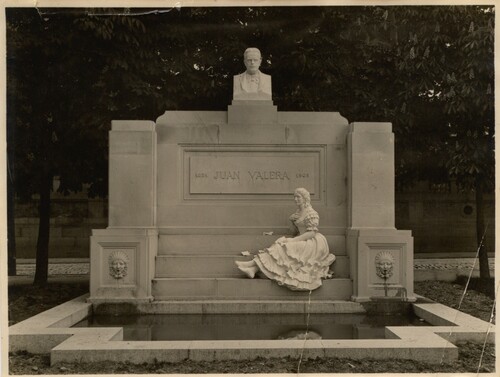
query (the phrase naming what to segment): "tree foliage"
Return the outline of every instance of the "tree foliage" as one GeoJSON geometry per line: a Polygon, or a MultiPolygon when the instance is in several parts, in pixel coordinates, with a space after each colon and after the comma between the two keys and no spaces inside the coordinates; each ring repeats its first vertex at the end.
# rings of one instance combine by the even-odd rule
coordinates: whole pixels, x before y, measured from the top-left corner
{"type": "Polygon", "coordinates": [[[493,49],[494,27],[494,7],[471,6],[467,7],[450,7],[387,7],[379,9],[379,18],[366,19],[362,34],[382,46],[389,46],[386,59],[394,62],[395,95],[393,95],[396,132],[398,136],[398,161],[399,183],[411,182],[415,179],[425,179],[443,182],[453,180],[461,190],[474,192],[476,197],[476,225],[481,277],[489,277],[489,272],[485,234],[483,193],[491,191],[494,185],[494,60],[493,49]]]}
{"type": "Polygon", "coordinates": [[[339,111],[351,121],[391,121],[396,135],[396,158],[397,184],[402,187],[423,179],[438,182],[454,181],[463,189],[481,194],[493,188],[494,86],[493,48],[494,10],[491,6],[405,6],[317,7],[231,7],[162,9],[155,11],[140,9],[7,9],[8,103],[9,159],[14,164],[16,194],[24,197],[49,191],[53,176],[60,176],[60,192],[78,191],[88,182],[91,195],[107,193],[107,132],[112,119],[155,119],[167,109],[225,110],[231,99],[232,75],[243,71],[242,53],[247,46],[259,47],[264,57],[261,69],[273,77],[273,99],[281,111],[339,111]]]}

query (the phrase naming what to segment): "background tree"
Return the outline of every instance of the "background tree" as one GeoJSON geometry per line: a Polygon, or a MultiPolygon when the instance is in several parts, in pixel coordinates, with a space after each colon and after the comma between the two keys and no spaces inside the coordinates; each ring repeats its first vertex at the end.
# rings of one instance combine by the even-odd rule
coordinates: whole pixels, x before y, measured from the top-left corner
{"type": "Polygon", "coordinates": [[[8,57],[8,134],[12,135],[8,150],[9,156],[15,167],[15,191],[22,199],[36,195],[39,199],[39,225],[36,260],[35,284],[42,285],[47,282],[50,226],[50,200],[54,176],[60,177],[59,192],[81,191],[84,184],[90,184],[89,195],[105,194],[107,178],[106,154],[108,123],[119,112],[122,117],[134,117],[139,107],[143,113],[148,109],[146,98],[152,97],[148,80],[148,49],[130,48],[139,44],[136,35],[144,34],[145,29],[142,23],[133,17],[107,17],[89,16],[71,10],[42,12],[42,16],[32,9],[7,9],[8,57]],[[134,71],[126,75],[120,73],[124,70],[134,71]],[[126,101],[120,93],[129,93],[126,101]],[[117,101],[122,101],[122,107],[116,107],[117,101]],[[139,106],[139,100],[146,105],[139,106]]]}

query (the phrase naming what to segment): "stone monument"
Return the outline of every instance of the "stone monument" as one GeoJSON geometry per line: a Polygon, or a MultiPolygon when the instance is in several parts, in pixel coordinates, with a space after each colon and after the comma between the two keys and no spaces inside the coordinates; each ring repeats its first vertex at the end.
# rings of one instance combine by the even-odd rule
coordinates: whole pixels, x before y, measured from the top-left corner
{"type": "Polygon", "coordinates": [[[309,296],[313,300],[343,300],[366,301],[381,299],[413,300],[413,241],[410,231],[395,230],[394,221],[394,138],[390,123],[350,123],[337,112],[278,112],[272,100],[271,78],[260,71],[261,54],[251,47],[244,55],[246,72],[234,77],[233,100],[227,111],[167,111],[155,121],[119,120],[112,122],[109,151],[109,227],[103,230],[94,230],[91,239],[91,272],[90,301],[95,305],[112,302],[129,303],[142,308],[150,302],[183,302],[187,307],[193,303],[241,300],[257,306],[261,301],[308,300],[309,292],[294,292],[267,279],[249,279],[235,265],[236,261],[250,261],[252,257],[242,257],[241,251],[263,249],[288,232],[288,216],[296,210],[292,200],[296,187],[303,187],[310,195],[310,201],[321,220],[321,232],[336,258],[333,268],[333,278],[327,280],[309,296]],[[391,272],[381,276],[380,253],[392,256],[391,272]]]}

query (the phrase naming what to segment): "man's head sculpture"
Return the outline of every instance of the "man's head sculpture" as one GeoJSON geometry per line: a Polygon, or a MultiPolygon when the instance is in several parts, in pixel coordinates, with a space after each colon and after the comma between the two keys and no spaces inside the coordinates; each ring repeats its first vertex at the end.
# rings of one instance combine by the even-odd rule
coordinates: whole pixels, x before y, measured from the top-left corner
{"type": "Polygon", "coordinates": [[[109,272],[112,277],[116,279],[123,279],[127,275],[129,258],[128,258],[127,254],[122,251],[115,251],[110,254],[108,260],[109,268],[109,272]]]}
{"type": "Polygon", "coordinates": [[[252,47],[245,49],[244,56],[244,62],[246,69],[246,73],[252,75],[256,74],[259,70],[262,60],[261,53],[259,49],[252,47]]]}
{"type": "Polygon", "coordinates": [[[382,251],[377,254],[375,258],[375,264],[377,276],[385,280],[389,278],[393,275],[394,263],[394,258],[391,253],[386,251],[382,251]]]}

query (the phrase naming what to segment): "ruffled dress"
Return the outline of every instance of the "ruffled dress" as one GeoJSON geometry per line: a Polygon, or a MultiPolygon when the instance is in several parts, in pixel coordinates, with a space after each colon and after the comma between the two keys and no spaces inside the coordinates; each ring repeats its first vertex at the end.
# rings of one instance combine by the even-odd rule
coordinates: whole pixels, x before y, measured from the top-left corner
{"type": "Polygon", "coordinates": [[[268,248],[259,251],[254,260],[262,273],[268,278],[275,281],[280,285],[285,286],[291,290],[304,291],[314,290],[318,288],[322,285],[321,279],[329,277],[329,267],[336,259],[334,255],[330,253],[326,238],[318,232],[319,216],[315,210],[310,207],[308,207],[301,216],[298,211],[289,218],[298,230],[300,234],[310,231],[316,232],[314,237],[306,241],[289,242],[282,244],[276,242],[268,248]]]}

